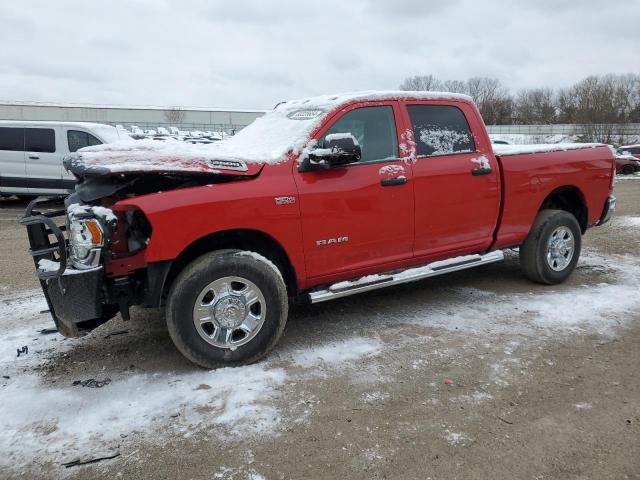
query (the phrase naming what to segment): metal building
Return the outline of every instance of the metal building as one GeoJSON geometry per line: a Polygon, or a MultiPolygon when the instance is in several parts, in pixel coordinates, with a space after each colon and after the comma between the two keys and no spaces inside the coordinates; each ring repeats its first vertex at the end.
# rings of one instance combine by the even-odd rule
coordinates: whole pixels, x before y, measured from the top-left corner
{"type": "Polygon", "coordinates": [[[57,121],[73,121],[92,122],[116,125],[131,126],[135,125],[143,129],[154,129],[161,126],[166,127],[173,126],[183,130],[231,131],[241,129],[263,114],[265,111],[187,107],[131,106],[109,105],[73,104],[28,102],[0,102],[0,120],[57,121]]]}

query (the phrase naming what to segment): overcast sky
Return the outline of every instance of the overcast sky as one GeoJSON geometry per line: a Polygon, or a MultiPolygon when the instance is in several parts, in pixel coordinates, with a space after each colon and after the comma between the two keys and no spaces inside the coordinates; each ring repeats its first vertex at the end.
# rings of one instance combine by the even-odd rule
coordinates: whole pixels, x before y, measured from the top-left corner
{"type": "Polygon", "coordinates": [[[171,1],[153,0],[103,1],[22,0],[0,2],[0,99],[113,104],[209,106],[236,108],[271,108],[277,101],[323,93],[369,89],[396,89],[406,75],[432,74],[443,79],[465,79],[472,76],[495,76],[512,89],[540,86],[566,86],[590,74],[640,72],[640,0],[516,0],[494,1],[462,0],[293,0],[171,1]]]}

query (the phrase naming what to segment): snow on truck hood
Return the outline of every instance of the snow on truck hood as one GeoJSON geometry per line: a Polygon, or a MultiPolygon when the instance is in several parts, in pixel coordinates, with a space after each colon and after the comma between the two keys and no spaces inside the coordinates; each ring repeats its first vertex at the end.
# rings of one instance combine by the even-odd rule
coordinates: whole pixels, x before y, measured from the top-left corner
{"type": "Polygon", "coordinates": [[[259,172],[263,165],[255,163],[250,163],[238,158],[222,158],[213,147],[217,144],[195,145],[172,139],[162,141],[154,140],[136,140],[130,139],[124,141],[84,148],[67,156],[64,161],[65,167],[74,174],[85,177],[125,173],[187,173],[253,175],[259,172]]]}
{"type": "Polygon", "coordinates": [[[284,161],[290,152],[297,154],[307,145],[313,132],[319,127],[327,115],[341,106],[356,101],[369,101],[399,99],[445,99],[471,101],[467,95],[442,92],[379,91],[365,91],[321,96],[285,102],[268,112],[232,137],[212,144],[189,144],[171,139],[163,141],[151,140],[130,140],[84,148],[68,156],[64,164],[71,172],[79,174],[98,174],[159,171],[164,172],[241,173],[244,164],[248,171],[255,171],[259,164],[274,164],[284,161]]]}

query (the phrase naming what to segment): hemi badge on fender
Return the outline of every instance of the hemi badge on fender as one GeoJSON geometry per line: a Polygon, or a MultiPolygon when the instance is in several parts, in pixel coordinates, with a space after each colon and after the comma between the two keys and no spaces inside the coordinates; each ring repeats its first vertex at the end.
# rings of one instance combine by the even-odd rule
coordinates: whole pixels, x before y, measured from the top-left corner
{"type": "Polygon", "coordinates": [[[274,200],[276,205],[284,205],[293,204],[297,201],[296,200],[295,196],[283,196],[279,197],[275,197],[274,200]]]}

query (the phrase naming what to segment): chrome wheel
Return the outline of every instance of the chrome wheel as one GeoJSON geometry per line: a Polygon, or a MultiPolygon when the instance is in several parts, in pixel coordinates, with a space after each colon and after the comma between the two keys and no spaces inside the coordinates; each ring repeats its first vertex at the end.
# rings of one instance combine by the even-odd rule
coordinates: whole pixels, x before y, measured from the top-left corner
{"type": "Polygon", "coordinates": [[[241,277],[230,276],[221,278],[209,284],[201,291],[196,300],[193,310],[193,322],[200,336],[207,342],[215,347],[233,350],[251,341],[258,333],[263,325],[266,315],[266,301],[261,291],[253,282],[241,277]]]}
{"type": "Polygon", "coordinates": [[[570,263],[573,257],[575,249],[575,240],[573,234],[569,228],[562,226],[555,229],[549,238],[547,245],[547,250],[546,259],[548,264],[551,269],[558,272],[564,270],[570,263]]]}

